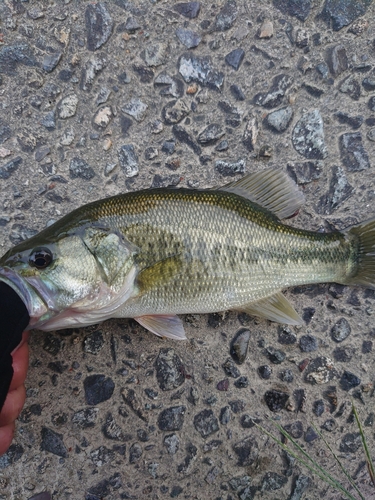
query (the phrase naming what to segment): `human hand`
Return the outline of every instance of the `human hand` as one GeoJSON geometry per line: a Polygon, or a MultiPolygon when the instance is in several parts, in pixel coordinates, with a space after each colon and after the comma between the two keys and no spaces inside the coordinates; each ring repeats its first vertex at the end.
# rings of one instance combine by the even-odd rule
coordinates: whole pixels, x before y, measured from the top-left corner
{"type": "Polygon", "coordinates": [[[28,332],[23,332],[22,341],[12,354],[13,360],[13,368],[14,372],[9,391],[0,415],[0,456],[8,450],[14,436],[15,428],[15,422],[21,411],[25,402],[26,394],[24,383],[26,378],[28,368],[29,356],[29,350],[27,341],[29,334],[28,332]]]}

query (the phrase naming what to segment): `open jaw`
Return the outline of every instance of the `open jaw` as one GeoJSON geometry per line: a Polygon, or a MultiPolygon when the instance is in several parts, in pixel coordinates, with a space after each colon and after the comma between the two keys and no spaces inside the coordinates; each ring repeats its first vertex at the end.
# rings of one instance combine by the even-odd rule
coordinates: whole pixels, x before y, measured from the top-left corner
{"type": "Polygon", "coordinates": [[[51,316],[55,314],[53,301],[51,301],[50,294],[47,296],[47,290],[41,290],[36,288],[24,278],[7,266],[0,269],[0,280],[4,282],[12,288],[19,296],[24,303],[28,311],[30,317],[30,321],[27,329],[35,328],[39,323],[47,321],[51,316]]]}

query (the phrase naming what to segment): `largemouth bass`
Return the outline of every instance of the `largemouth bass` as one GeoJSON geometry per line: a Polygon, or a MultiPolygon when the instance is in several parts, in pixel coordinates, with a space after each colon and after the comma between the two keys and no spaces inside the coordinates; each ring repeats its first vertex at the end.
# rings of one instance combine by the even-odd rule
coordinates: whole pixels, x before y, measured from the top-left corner
{"type": "Polygon", "coordinates": [[[48,330],[90,325],[111,318],[133,318],[157,335],[180,339],[186,337],[179,314],[216,312],[230,309],[243,311],[283,323],[298,324],[302,321],[292,306],[280,292],[285,287],[310,283],[329,282],[375,287],[375,219],[342,231],[326,234],[297,229],[283,224],[280,219],[293,215],[303,202],[303,195],[291,179],[279,169],[246,175],[241,180],[215,190],[153,189],[123,194],[88,204],[74,211],[33,237],[9,250],[0,260],[0,279],[12,287],[26,305],[30,318],[29,328],[48,330]]]}

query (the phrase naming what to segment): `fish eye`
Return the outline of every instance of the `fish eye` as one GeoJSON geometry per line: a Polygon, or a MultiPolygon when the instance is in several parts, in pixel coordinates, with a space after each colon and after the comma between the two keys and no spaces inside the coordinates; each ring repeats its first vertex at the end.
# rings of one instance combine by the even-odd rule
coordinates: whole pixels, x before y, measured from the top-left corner
{"type": "Polygon", "coordinates": [[[29,265],[38,269],[44,269],[50,265],[53,259],[53,255],[51,251],[47,248],[43,247],[39,247],[39,248],[34,249],[31,253],[29,257],[29,265]]]}

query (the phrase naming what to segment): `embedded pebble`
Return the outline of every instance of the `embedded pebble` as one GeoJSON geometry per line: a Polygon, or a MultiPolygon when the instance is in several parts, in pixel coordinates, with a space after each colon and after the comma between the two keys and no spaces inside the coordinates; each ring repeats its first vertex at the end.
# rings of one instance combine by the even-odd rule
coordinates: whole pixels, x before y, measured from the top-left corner
{"type": "Polygon", "coordinates": [[[122,145],[118,152],[119,163],[124,172],[125,176],[128,178],[134,177],[134,176],[138,175],[139,170],[138,161],[138,157],[132,144],[122,145]]]}
{"type": "Polygon", "coordinates": [[[237,48],[232,51],[225,56],[225,60],[228,65],[232,67],[237,71],[241,65],[244,58],[245,53],[243,49],[239,48],[237,48]]]}
{"type": "Polygon", "coordinates": [[[263,366],[259,366],[257,370],[261,378],[268,380],[271,376],[272,372],[272,368],[268,365],[261,365],[263,366]]]}
{"type": "Polygon", "coordinates": [[[265,20],[260,28],[259,33],[259,38],[265,38],[267,39],[272,37],[274,33],[273,23],[269,20],[265,20]]]}
{"type": "Polygon", "coordinates": [[[85,338],[83,342],[83,348],[84,352],[87,352],[95,355],[99,353],[102,348],[104,344],[104,338],[101,331],[98,330],[85,337],[85,338]]]}
{"type": "Polygon", "coordinates": [[[233,445],[233,450],[236,454],[238,459],[237,465],[241,467],[246,467],[250,466],[258,459],[259,451],[259,447],[258,443],[254,437],[248,437],[237,443],[233,445]]]}
{"type": "Polygon", "coordinates": [[[132,444],[129,450],[129,463],[132,464],[138,462],[141,457],[143,453],[143,450],[139,443],[136,443],[132,444]]]}
{"type": "Polygon", "coordinates": [[[309,159],[323,159],[327,156],[328,152],[325,145],[324,138],[323,121],[320,113],[318,109],[304,114],[297,123],[294,128],[292,134],[292,142],[297,152],[309,159]]]}
{"type": "Polygon", "coordinates": [[[276,412],[280,411],[285,408],[286,404],[289,400],[289,396],[286,392],[272,389],[266,392],[264,396],[265,401],[268,407],[272,412],[276,412]]]}
{"type": "Polygon", "coordinates": [[[246,164],[245,160],[241,159],[240,159],[236,162],[231,162],[223,160],[217,160],[215,163],[215,168],[221,175],[226,176],[234,176],[239,173],[244,173],[245,171],[246,164]]]}
{"type": "Polygon", "coordinates": [[[337,342],[341,342],[347,338],[350,335],[351,331],[351,327],[349,323],[346,319],[347,318],[340,318],[331,329],[331,336],[333,340],[337,342]]]}
{"type": "Polygon", "coordinates": [[[165,431],[177,431],[182,429],[184,421],[184,415],[186,410],[186,406],[175,406],[177,407],[172,407],[164,409],[159,415],[158,420],[158,425],[160,430],[165,431]]]}
{"type": "Polygon", "coordinates": [[[202,132],[200,132],[197,138],[198,143],[204,146],[208,146],[216,143],[225,133],[220,124],[212,123],[205,128],[202,132]]]}
{"type": "Polygon", "coordinates": [[[354,374],[348,371],[344,371],[344,372],[340,379],[340,384],[341,388],[345,391],[348,391],[353,388],[358,386],[361,382],[361,379],[354,374]]]}
{"type": "Polygon", "coordinates": [[[324,384],[339,376],[335,368],[331,359],[325,356],[321,356],[314,359],[310,363],[306,369],[305,374],[305,381],[315,384],[324,384]]]}
{"type": "Polygon", "coordinates": [[[281,475],[274,472],[267,472],[263,478],[262,480],[261,487],[260,491],[273,491],[277,490],[281,488],[287,483],[288,479],[285,475],[281,475]]]}
{"type": "Polygon", "coordinates": [[[13,172],[15,172],[22,163],[23,160],[22,157],[18,156],[0,167],[0,179],[7,179],[11,176],[13,172]]]}
{"type": "Polygon", "coordinates": [[[318,213],[331,214],[335,210],[346,200],[350,197],[353,191],[353,187],[349,183],[345,174],[342,168],[338,166],[334,166],[332,169],[332,175],[330,183],[330,188],[327,194],[323,195],[320,199],[319,204],[316,209],[318,213]]]}
{"type": "Polygon", "coordinates": [[[194,426],[196,430],[200,433],[203,438],[205,438],[211,435],[219,430],[217,418],[215,416],[212,410],[204,410],[194,416],[194,426]]]}
{"type": "Polygon", "coordinates": [[[359,17],[364,15],[369,4],[368,1],[338,0],[333,1],[331,0],[326,0],[320,16],[327,24],[331,28],[335,31],[338,31],[348,25],[359,17]]]}
{"type": "Polygon", "coordinates": [[[161,87],[160,95],[167,96],[171,96],[175,98],[179,98],[183,96],[184,92],[184,84],[179,78],[173,77],[168,74],[164,71],[155,78],[153,83],[155,87],[161,87]]]}
{"type": "Polygon", "coordinates": [[[242,364],[245,362],[247,354],[250,338],[250,331],[246,329],[240,329],[236,334],[234,338],[232,339],[230,347],[230,353],[234,361],[238,364],[242,364]]]}
{"type": "Polygon", "coordinates": [[[331,48],[328,52],[328,63],[331,73],[335,78],[348,69],[348,59],[345,47],[340,44],[331,48]]]}
{"type": "Polygon", "coordinates": [[[122,111],[130,116],[132,116],[136,121],[140,122],[145,118],[148,105],[143,102],[140,99],[134,98],[123,106],[121,109],[122,111]]]}
{"type": "Polygon", "coordinates": [[[104,2],[98,2],[98,3],[86,5],[85,18],[87,34],[87,47],[90,51],[94,51],[100,48],[109,38],[112,32],[113,26],[113,22],[111,17],[104,2]]]}
{"type": "Polygon", "coordinates": [[[240,372],[236,366],[232,359],[228,358],[227,359],[223,365],[222,366],[226,375],[233,378],[237,378],[240,376],[240,372]]]}
{"type": "Polygon", "coordinates": [[[194,1],[190,1],[192,2],[188,2],[178,3],[173,6],[173,9],[180,14],[185,17],[189,19],[193,19],[197,17],[198,17],[200,10],[201,5],[200,2],[194,1]]]}
{"type": "Polygon", "coordinates": [[[348,170],[352,172],[364,170],[370,168],[370,164],[368,155],[363,145],[361,133],[359,132],[354,132],[352,133],[346,133],[340,136],[340,148],[341,158],[343,163],[348,170]]]}
{"type": "Polygon", "coordinates": [[[347,94],[354,100],[358,101],[360,97],[361,93],[361,90],[360,85],[358,81],[354,76],[350,75],[342,82],[339,88],[340,91],[347,94]]]}
{"type": "Polygon", "coordinates": [[[317,350],[319,345],[318,342],[317,338],[311,335],[305,335],[300,338],[299,342],[299,346],[302,352],[312,352],[317,350]]]}
{"type": "Polygon", "coordinates": [[[48,427],[43,427],[41,431],[41,444],[40,446],[41,450],[46,451],[61,457],[66,458],[68,457],[68,452],[66,447],[63,441],[63,435],[57,433],[51,429],[47,428],[48,427]]]}
{"type": "Polygon", "coordinates": [[[71,160],[69,167],[69,171],[71,179],[77,178],[81,178],[87,180],[91,180],[95,175],[94,170],[90,167],[88,163],[79,157],[76,157],[71,160]]]}
{"type": "Polygon", "coordinates": [[[289,369],[286,369],[279,373],[279,377],[281,381],[288,383],[289,383],[293,382],[294,378],[294,376],[293,372],[289,369]]]}
{"type": "Polygon", "coordinates": [[[350,116],[349,114],[342,112],[338,112],[334,114],[340,123],[349,125],[352,129],[356,130],[361,127],[364,121],[364,117],[360,115],[358,116],[350,116]]]}
{"type": "Polygon", "coordinates": [[[266,108],[274,108],[281,104],[287,90],[293,83],[293,78],[288,75],[284,74],[280,74],[273,78],[271,87],[269,91],[265,93],[261,93],[257,94],[254,98],[254,104],[262,106],[266,108]]]}
{"type": "Polygon", "coordinates": [[[276,349],[270,346],[266,351],[269,359],[272,363],[276,364],[280,364],[284,361],[286,357],[286,353],[285,352],[278,349],[276,349]]]}
{"type": "Polygon", "coordinates": [[[165,62],[166,56],[166,48],[165,44],[159,43],[161,44],[155,43],[156,44],[148,45],[145,50],[141,52],[141,56],[144,61],[148,67],[156,67],[161,65],[165,62]]]}
{"type": "Polygon", "coordinates": [[[61,145],[67,145],[65,146],[71,145],[74,140],[75,136],[73,128],[67,128],[61,137],[60,142],[61,145]]]}
{"type": "Polygon", "coordinates": [[[115,387],[115,385],[112,379],[103,375],[90,375],[85,378],[83,383],[85,392],[85,396],[87,404],[92,405],[96,405],[105,401],[111,398],[115,387]]]}
{"type": "Polygon", "coordinates": [[[76,411],[72,417],[72,422],[82,428],[90,428],[95,426],[98,416],[99,408],[84,408],[86,409],[76,411]]]}
{"type": "Polygon", "coordinates": [[[202,39],[200,35],[192,30],[179,27],[179,28],[176,29],[176,35],[180,42],[189,49],[194,48],[198,46],[202,39]]]}
{"type": "Polygon", "coordinates": [[[214,69],[212,65],[212,59],[208,56],[203,56],[199,57],[189,54],[181,56],[179,63],[179,71],[186,83],[197,82],[214,89],[219,90],[221,89],[224,81],[224,74],[214,69]]]}
{"type": "Polygon", "coordinates": [[[291,0],[274,0],[273,2],[274,6],[278,9],[283,13],[295,17],[301,21],[305,21],[308,17],[310,13],[312,5],[312,0],[297,0],[299,1],[291,0]]]}
{"type": "Polygon", "coordinates": [[[16,73],[18,65],[24,65],[30,67],[37,65],[37,61],[35,56],[31,48],[28,44],[24,43],[9,45],[4,45],[0,50],[0,74],[6,74],[13,77],[16,73]]]}
{"type": "Polygon", "coordinates": [[[291,495],[288,500],[301,500],[305,492],[309,487],[311,483],[311,479],[307,476],[301,474],[299,475],[298,475],[294,483],[294,484],[291,495]]]}
{"type": "Polygon", "coordinates": [[[73,94],[70,94],[65,97],[58,103],[57,108],[58,117],[61,119],[66,119],[74,116],[76,112],[78,101],[78,97],[76,94],[72,93],[73,94]]]}
{"type": "Polygon", "coordinates": [[[322,170],[322,166],[320,161],[308,161],[301,163],[287,163],[287,170],[289,174],[297,184],[307,184],[314,181],[319,179],[321,175],[322,170]]]}
{"type": "Polygon", "coordinates": [[[362,446],[362,442],[360,433],[346,433],[342,438],[339,447],[340,452],[345,453],[354,453],[362,446]]]}
{"type": "Polygon", "coordinates": [[[40,120],[40,124],[50,131],[54,130],[56,128],[55,111],[51,111],[44,114],[44,115],[40,120]]]}
{"type": "Polygon", "coordinates": [[[232,26],[237,17],[238,12],[236,0],[227,0],[227,1],[222,8],[216,18],[214,26],[214,31],[224,31],[229,30],[232,26]]]}
{"type": "Polygon", "coordinates": [[[266,120],[267,125],[277,132],[281,132],[285,131],[288,127],[293,117],[293,110],[291,106],[287,106],[282,108],[281,108],[272,112],[267,115],[266,120]]]}
{"type": "Polygon", "coordinates": [[[285,345],[291,345],[297,342],[297,337],[295,333],[290,327],[282,325],[281,324],[278,328],[278,342],[285,345]]]}
{"type": "Polygon", "coordinates": [[[168,453],[172,455],[176,454],[178,450],[180,445],[180,441],[177,435],[175,434],[171,434],[167,436],[166,435],[163,441],[164,445],[165,446],[168,453]]]}
{"type": "Polygon", "coordinates": [[[98,127],[102,129],[105,129],[109,123],[112,117],[112,110],[110,106],[105,106],[101,108],[95,113],[93,120],[93,123],[98,127]]]}
{"type": "Polygon", "coordinates": [[[168,391],[176,388],[182,385],[185,381],[184,372],[184,368],[181,360],[172,348],[164,348],[166,349],[161,349],[155,363],[156,375],[159,386],[163,391],[168,391]]]}
{"type": "Polygon", "coordinates": [[[56,52],[54,53],[45,55],[43,59],[42,66],[45,71],[49,73],[53,71],[60,61],[62,56],[62,52],[56,52]]]}
{"type": "Polygon", "coordinates": [[[186,117],[190,113],[190,109],[184,100],[176,100],[170,102],[166,104],[162,110],[162,115],[164,122],[168,125],[170,125],[178,123],[186,117]]]}
{"type": "Polygon", "coordinates": [[[319,417],[324,413],[325,409],[325,405],[323,400],[318,400],[314,402],[313,407],[313,411],[316,416],[319,417]]]}

